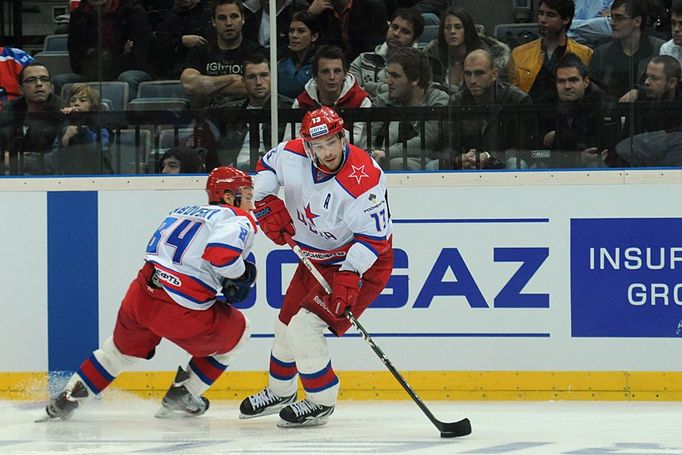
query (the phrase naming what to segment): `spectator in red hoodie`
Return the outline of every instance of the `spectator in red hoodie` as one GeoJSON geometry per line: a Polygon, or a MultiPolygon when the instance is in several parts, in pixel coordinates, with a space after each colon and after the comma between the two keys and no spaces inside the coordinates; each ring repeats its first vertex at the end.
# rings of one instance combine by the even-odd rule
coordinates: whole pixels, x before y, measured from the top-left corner
{"type": "MultiPolygon", "coordinates": [[[[336,46],[327,45],[319,47],[313,58],[312,65],[313,78],[307,82],[304,89],[295,100],[292,108],[297,109],[301,108],[313,110],[323,106],[329,106],[335,108],[370,108],[372,104],[368,94],[359,85],[354,75],[348,71],[348,64],[343,50],[336,46]]],[[[362,148],[367,144],[366,139],[363,135],[363,127],[362,123],[356,123],[352,129],[352,135],[348,136],[353,144],[362,148]]],[[[288,126],[284,139],[293,137],[288,126]]]]}

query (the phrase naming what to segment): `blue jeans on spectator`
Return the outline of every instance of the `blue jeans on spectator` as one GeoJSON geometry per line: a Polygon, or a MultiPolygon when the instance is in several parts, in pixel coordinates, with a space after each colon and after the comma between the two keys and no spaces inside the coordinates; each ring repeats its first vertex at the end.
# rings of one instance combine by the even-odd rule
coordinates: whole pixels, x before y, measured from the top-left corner
{"type": "Polygon", "coordinates": [[[153,79],[152,76],[145,72],[140,70],[129,70],[121,73],[118,77],[118,81],[123,82],[127,82],[129,87],[129,101],[137,97],[138,87],[141,82],[150,81],[153,79]]]}
{"type": "MultiPolygon", "coordinates": [[[[129,70],[121,73],[118,77],[117,81],[128,83],[129,88],[128,101],[137,97],[138,86],[141,82],[153,80],[152,76],[145,72],[140,70],[129,70]]],[[[83,82],[87,82],[86,76],[74,73],[63,73],[61,74],[55,75],[52,82],[56,93],[61,95],[61,92],[63,85],[72,83],[83,82]]],[[[63,101],[68,104],[68,100],[63,101]]]]}
{"type": "Polygon", "coordinates": [[[582,44],[585,44],[593,47],[611,39],[612,33],[609,19],[605,17],[598,17],[597,18],[585,19],[587,20],[574,19],[570,28],[567,33],[568,37],[582,44]]]}

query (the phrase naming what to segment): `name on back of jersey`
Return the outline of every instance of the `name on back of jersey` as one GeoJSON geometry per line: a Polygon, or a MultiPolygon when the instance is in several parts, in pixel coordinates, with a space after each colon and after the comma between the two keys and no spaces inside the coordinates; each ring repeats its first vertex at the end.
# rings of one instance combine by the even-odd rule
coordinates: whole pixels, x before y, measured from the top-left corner
{"type": "Polygon", "coordinates": [[[185,207],[180,207],[172,211],[171,213],[181,215],[197,217],[202,218],[209,219],[215,214],[220,212],[220,209],[216,208],[205,207],[199,206],[183,206],[185,207]]]}

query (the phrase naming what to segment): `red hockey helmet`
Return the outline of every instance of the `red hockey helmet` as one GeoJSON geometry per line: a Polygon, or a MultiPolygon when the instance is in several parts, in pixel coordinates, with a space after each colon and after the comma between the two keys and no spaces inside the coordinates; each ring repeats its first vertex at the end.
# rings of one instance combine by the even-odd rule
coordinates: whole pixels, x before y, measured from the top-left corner
{"type": "Polygon", "coordinates": [[[253,188],[252,178],[249,175],[242,171],[232,167],[222,166],[224,167],[218,167],[212,170],[207,179],[206,188],[209,203],[223,204],[224,191],[229,191],[235,196],[235,206],[240,207],[242,188],[253,188]]]}
{"type": "Polygon", "coordinates": [[[304,116],[301,125],[300,134],[304,141],[308,141],[344,131],[344,121],[333,109],[327,106],[324,106],[315,110],[307,112],[304,116]]]}

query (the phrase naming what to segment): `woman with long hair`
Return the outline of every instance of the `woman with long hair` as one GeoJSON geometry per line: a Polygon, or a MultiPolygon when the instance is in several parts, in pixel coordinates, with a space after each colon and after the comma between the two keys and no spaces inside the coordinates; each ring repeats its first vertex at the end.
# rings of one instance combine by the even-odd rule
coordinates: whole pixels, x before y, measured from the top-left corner
{"type": "Polygon", "coordinates": [[[280,94],[295,99],[304,89],[305,84],[312,78],[312,57],[315,51],[317,42],[320,37],[319,29],[314,17],[305,11],[295,13],[290,24],[288,33],[289,43],[288,48],[289,54],[278,62],[278,82],[280,94]]]}
{"type": "Polygon", "coordinates": [[[461,85],[463,78],[463,62],[467,54],[474,50],[485,48],[484,44],[478,34],[472,17],[461,7],[451,6],[445,10],[440,19],[438,38],[430,42],[423,51],[429,58],[431,63],[434,81],[438,82],[451,91],[451,87],[461,85]]]}

